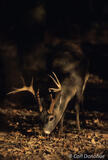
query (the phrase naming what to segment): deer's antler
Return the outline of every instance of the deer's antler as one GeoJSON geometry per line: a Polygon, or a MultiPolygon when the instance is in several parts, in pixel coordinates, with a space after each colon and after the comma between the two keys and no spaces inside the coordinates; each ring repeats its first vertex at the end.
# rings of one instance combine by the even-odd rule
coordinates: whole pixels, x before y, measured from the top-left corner
{"type": "Polygon", "coordinates": [[[39,107],[40,112],[42,112],[43,108],[41,104],[39,92],[39,88],[37,91],[37,93],[35,93],[35,91],[33,87],[33,76],[30,84],[30,86],[26,86],[25,82],[23,78],[23,77],[20,78],[22,79],[24,86],[21,88],[15,89],[15,90],[8,93],[7,95],[12,94],[14,94],[20,92],[27,91],[31,93],[31,95],[32,93],[35,99],[36,99],[37,96],[37,99],[39,107]]]}
{"type": "Polygon", "coordinates": [[[54,109],[55,103],[56,103],[58,96],[60,94],[56,95],[56,97],[54,99],[53,97],[51,91],[53,91],[53,92],[61,92],[62,89],[59,79],[57,78],[56,74],[54,72],[52,72],[54,76],[54,78],[50,74],[49,77],[53,80],[54,83],[56,84],[57,87],[59,88],[49,88],[49,92],[50,92],[51,104],[50,104],[50,108],[49,108],[48,113],[52,114],[54,109]],[[55,78],[55,79],[54,78],[55,78]]]}
{"type": "Polygon", "coordinates": [[[59,88],[49,88],[50,93],[51,91],[58,92],[61,91],[61,85],[59,80],[54,72],[52,72],[54,76],[54,78],[50,74],[49,76],[53,81],[56,85],[59,88]],[[54,78],[56,78],[54,79],[54,78]]]}
{"type": "Polygon", "coordinates": [[[17,90],[17,88],[13,91],[9,92],[8,95],[11,94],[13,94],[24,91],[27,91],[34,95],[35,98],[35,91],[33,87],[33,76],[30,84],[30,86],[26,86],[25,83],[24,79],[22,77],[24,85],[22,88],[18,88],[17,90]]]}

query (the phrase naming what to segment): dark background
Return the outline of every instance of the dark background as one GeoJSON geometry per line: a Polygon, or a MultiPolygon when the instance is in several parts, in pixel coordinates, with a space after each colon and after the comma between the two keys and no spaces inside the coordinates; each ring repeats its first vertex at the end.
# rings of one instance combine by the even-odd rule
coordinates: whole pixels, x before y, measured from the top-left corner
{"type": "Polygon", "coordinates": [[[108,94],[108,70],[107,72],[108,64],[107,66],[108,60],[108,1],[97,0],[77,1],[79,0],[73,1],[74,0],[69,1],[53,0],[55,1],[47,0],[44,1],[40,0],[31,0],[27,1],[23,0],[1,0],[0,3],[0,97],[1,101],[7,98],[6,93],[13,89],[11,87],[19,87],[20,83],[19,78],[22,72],[25,76],[27,72],[28,79],[26,78],[29,84],[31,76],[35,74],[35,68],[32,67],[35,63],[34,54],[34,48],[39,48],[39,45],[43,43],[48,40],[49,34],[52,40],[54,36],[55,37],[67,40],[71,40],[77,44],[80,44],[83,51],[86,54],[90,61],[90,66],[89,70],[93,75],[97,76],[102,79],[102,83],[98,83],[101,81],[96,81],[97,85],[87,85],[86,96],[86,100],[90,107],[92,106],[97,109],[107,110],[107,106],[108,104],[107,100],[108,94]],[[95,100],[90,100],[92,99],[88,97],[96,97],[95,100]]]}

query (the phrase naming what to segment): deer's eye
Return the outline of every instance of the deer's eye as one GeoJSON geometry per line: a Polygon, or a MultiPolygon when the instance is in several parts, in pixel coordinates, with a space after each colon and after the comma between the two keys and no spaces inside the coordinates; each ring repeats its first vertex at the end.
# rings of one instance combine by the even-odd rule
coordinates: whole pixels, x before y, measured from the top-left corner
{"type": "Polygon", "coordinates": [[[50,122],[54,120],[54,116],[52,114],[50,117],[49,115],[49,120],[50,122]]]}

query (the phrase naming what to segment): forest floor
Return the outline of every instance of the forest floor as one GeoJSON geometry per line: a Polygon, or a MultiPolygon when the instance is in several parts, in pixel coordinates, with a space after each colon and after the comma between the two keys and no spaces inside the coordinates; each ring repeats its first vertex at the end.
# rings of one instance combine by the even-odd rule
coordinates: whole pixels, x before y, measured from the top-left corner
{"type": "MultiPolygon", "coordinates": [[[[81,111],[80,113],[81,131],[78,132],[76,129],[75,120],[75,113],[72,109],[71,112],[67,110],[65,115],[63,133],[59,134],[57,126],[55,131],[49,136],[43,134],[42,129],[39,118],[39,113],[34,110],[31,105],[28,110],[28,108],[19,106],[9,101],[5,101],[4,105],[0,105],[0,160],[53,160],[57,159],[58,160],[83,159],[96,159],[100,158],[101,159],[108,159],[108,114],[106,111],[92,110],[86,110],[84,114],[81,111]]],[[[95,81],[91,81],[89,82],[96,85],[97,81],[95,76],[95,81]]],[[[102,80],[99,82],[103,84],[102,80]]],[[[104,85],[101,86],[105,87],[104,85]]]]}

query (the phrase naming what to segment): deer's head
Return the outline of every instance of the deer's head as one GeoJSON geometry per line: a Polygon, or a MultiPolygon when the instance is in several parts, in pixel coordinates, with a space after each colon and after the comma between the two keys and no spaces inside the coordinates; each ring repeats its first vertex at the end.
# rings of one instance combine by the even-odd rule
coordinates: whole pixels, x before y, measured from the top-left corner
{"type": "Polygon", "coordinates": [[[44,111],[44,107],[42,105],[40,96],[39,89],[36,91],[34,90],[33,85],[33,77],[29,86],[26,86],[24,79],[22,78],[24,85],[22,88],[16,89],[15,90],[8,93],[8,95],[10,94],[14,94],[19,92],[26,91],[30,92],[34,97],[37,101],[38,102],[39,110],[43,118],[44,125],[43,127],[44,133],[49,134],[53,131],[60,120],[62,116],[61,112],[60,111],[61,98],[62,88],[60,83],[55,73],[53,71],[53,76],[49,75],[49,76],[53,81],[57,87],[55,88],[49,88],[49,93],[51,102],[48,110],[46,111],[44,111]]]}

